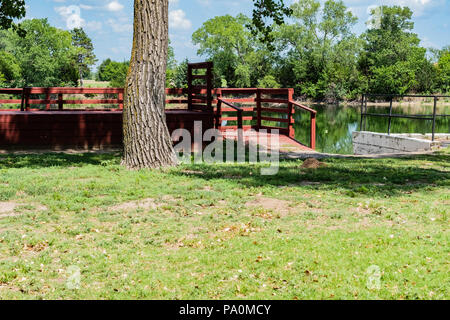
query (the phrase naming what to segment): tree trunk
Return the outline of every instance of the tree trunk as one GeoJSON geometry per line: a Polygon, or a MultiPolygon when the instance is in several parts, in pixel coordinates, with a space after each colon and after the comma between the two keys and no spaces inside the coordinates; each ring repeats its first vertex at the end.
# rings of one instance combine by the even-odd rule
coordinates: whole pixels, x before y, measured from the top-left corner
{"type": "Polygon", "coordinates": [[[83,79],[83,75],[80,65],[79,67],[79,71],[80,83],[80,87],[83,87],[84,86],[83,79]]]}
{"type": "Polygon", "coordinates": [[[155,168],[174,166],[177,162],[170,135],[167,127],[165,113],[165,92],[166,70],[168,47],[168,0],[134,0],[134,31],[132,55],[126,83],[123,119],[124,141],[124,154],[122,163],[130,169],[155,168]]]}

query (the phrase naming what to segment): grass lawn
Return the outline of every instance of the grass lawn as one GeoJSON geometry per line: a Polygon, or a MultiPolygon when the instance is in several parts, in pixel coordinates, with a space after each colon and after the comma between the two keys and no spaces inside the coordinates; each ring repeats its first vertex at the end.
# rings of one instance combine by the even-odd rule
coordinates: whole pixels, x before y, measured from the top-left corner
{"type": "Polygon", "coordinates": [[[449,262],[450,152],[407,159],[326,159],[327,166],[317,169],[301,169],[302,161],[284,161],[277,176],[259,176],[260,165],[184,165],[171,170],[130,172],[121,167],[119,154],[90,154],[0,155],[0,297],[4,299],[228,299],[450,299],[449,262]],[[368,288],[370,266],[377,266],[381,273],[380,288],[368,288]],[[80,288],[69,286],[77,269],[81,272],[80,288]]]}

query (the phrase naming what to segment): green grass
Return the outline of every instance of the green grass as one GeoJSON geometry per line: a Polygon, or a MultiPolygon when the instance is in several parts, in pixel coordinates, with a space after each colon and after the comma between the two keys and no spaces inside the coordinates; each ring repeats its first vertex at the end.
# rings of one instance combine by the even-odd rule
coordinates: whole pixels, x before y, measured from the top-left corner
{"type": "Polygon", "coordinates": [[[302,161],[284,161],[277,176],[259,176],[260,165],[185,165],[165,171],[128,171],[120,166],[120,154],[90,154],[0,155],[0,204],[15,204],[14,212],[0,214],[0,297],[4,299],[235,299],[449,299],[449,254],[450,154],[444,153],[405,159],[327,159],[327,167],[316,169],[300,169],[302,161]],[[372,290],[367,287],[367,269],[373,264],[381,268],[381,288],[372,290]],[[67,282],[72,265],[81,269],[80,289],[69,289],[67,282]],[[136,208],[129,202],[147,198],[147,206],[136,208]],[[254,206],[259,201],[267,207],[254,206]]]}
{"type": "Polygon", "coordinates": [[[85,80],[83,82],[84,87],[89,88],[106,88],[110,86],[110,83],[107,81],[86,80],[85,80]]]}

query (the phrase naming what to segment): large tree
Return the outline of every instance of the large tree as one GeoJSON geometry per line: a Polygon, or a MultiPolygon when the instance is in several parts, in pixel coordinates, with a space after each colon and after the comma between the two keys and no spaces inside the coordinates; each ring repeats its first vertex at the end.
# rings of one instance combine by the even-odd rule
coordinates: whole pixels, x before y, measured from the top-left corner
{"type": "Polygon", "coordinates": [[[0,28],[5,29],[17,26],[14,23],[14,19],[19,19],[25,17],[26,10],[25,5],[25,0],[2,0],[0,3],[0,28]]]}
{"type": "Polygon", "coordinates": [[[91,68],[97,61],[96,57],[94,53],[94,47],[92,41],[86,33],[83,28],[76,28],[71,31],[72,39],[72,43],[76,50],[76,64],[78,69],[80,82],[80,86],[83,87],[83,79],[91,74],[91,68]]]}
{"type": "Polygon", "coordinates": [[[58,86],[73,86],[77,84],[78,76],[76,65],[77,49],[72,44],[72,37],[70,32],[53,27],[48,23],[47,19],[34,19],[22,21],[21,27],[25,33],[22,37],[12,29],[0,31],[0,49],[8,53],[14,57],[16,62],[20,67],[20,78],[15,81],[12,85],[23,86],[47,87],[58,86]]]}
{"type": "MultiPolygon", "coordinates": [[[[133,169],[166,167],[176,165],[177,161],[165,119],[165,91],[168,48],[168,0],[134,0],[134,30],[132,54],[125,90],[124,125],[124,153],[122,163],[129,168],[133,169]]],[[[255,6],[254,20],[256,29],[263,32],[266,36],[270,34],[270,23],[274,22],[279,24],[283,22],[283,16],[289,13],[289,9],[285,8],[283,0],[254,0],[255,6]]]]}
{"type": "Polygon", "coordinates": [[[252,22],[247,16],[240,14],[235,17],[228,15],[215,17],[203,23],[202,27],[193,33],[192,37],[193,43],[199,45],[198,55],[206,57],[214,62],[214,69],[219,86],[240,87],[253,87],[257,85],[259,80],[269,73],[273,64],[270,58],[271,53],[251,32],[247,26],[252,22]]]}
{"type": "Polygon", "coordinates": [[[412,32],[414,25],[411,19],[413,12],[407,7],[391,6],[382,6],[372,11],[372,17],[374,21],[371,26],[363,35],[365,42],[364,51],[361,57],[360,64],[360,68],[369,80],[369,91],[376,93],[397,94],[404,94],[416,88],[424,85],[420,83],[420,79],[428,79],[422,73],[428,70],[432,70],[426,56],[426,49],[420,46],[420,40],[416,34],[412,32]]]}
{"type": "MultiPolygon", "coordinates": [[[[166,72],[168,49],[168,0],[134,0],[134,30],[132,54],[125,90],[124,126],[124,149],[123,164],[129,168],[135,169],[164,167],[176,165],[177,161],[165,119],[165,96],[166,72]]],[[[271,22],[282,24],[284,15],[291,11],[284,6],[283,0],[253,0],[255,4],[254,19],[255,30],[262,32],[268,39],[271,22]]],[[[25,17],[25,0],[2,0],[0,8],[0,27],[5,28],[11,27],[13,19],[25,17]]]]}
{"type": "Polygon", "coordinates": [[[129,168],[134,169],[167,167],[175,165],[177,161],[168,129],[166,124],[165,109],[165,96],[166,72],[168,49],[168,0],[134,0],[134,30],[132,54],[125,89],[125,102],[123,118],[124,144],[123,164],[129,168]]]}
{"type": "Polygon", "coordinates": [[[359,85],[359,74],[357,68],[357,55],[360,42],[351,30],[357,19],[347,8],[342,0],[327,0],[323,4],[317,0],[304,0],[292,4],[292,23],[287,23],[278,28],[277,41],[280,63],[280,69],[278,73],[283,86],[293,86],[297,92],[314,98],[336,100],[351,95],[359,85]]]}

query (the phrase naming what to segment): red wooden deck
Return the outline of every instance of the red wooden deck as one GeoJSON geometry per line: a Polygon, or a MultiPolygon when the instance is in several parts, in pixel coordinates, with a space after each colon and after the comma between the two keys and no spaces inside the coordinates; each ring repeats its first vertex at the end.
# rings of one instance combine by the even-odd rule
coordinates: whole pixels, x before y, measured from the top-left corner
{"type": "MultiPolygon", "coordinates": [[[[312,151],[314,150],[302,144],[296,140],[288,136],[281,134],[276,134],[268,132],[262,132],[251,130],[243,133],[243,139],[245,144],[259,145],[263,147],[267,150],[273,150],[273,147],[277,147],[278,151],[281,153],[299,152],[312,151]]],[[[228,131],[223,132],[223,138],[227,139],[238,140],[238,131],[234,130],[228,131]]]]}
{"type": "MultiPolygon", "coordinates": [[[[122,111],[23,111],[0,111],[0,147],[8,149],[13,148],[46,148],[55,149],[78,148],[86,149],[112,147],[121,147],[123,138],[122,127],[122,111]]],[[[214,128],[214,119],[211,114],[186,110],[166,110],[166,116],[167,124],[170,132],[180,128],[188,129],[193,136],[194,130],[194,121],[201,121],[204,130],[214,128]]]]}
{"type": "MultiPolygon", "coordinates": [[[[315,150],[316,111],[297,103],[293,99],[294,89],[262,89],[258,88],[230,89],[213,89],[212,84],[212,63],[198,63],[188,65],[188,89],[166,89],[167,105],[185,105],[185,110],[166,110],[167,125],[170,132],[182,128],[189,130],[194,136],[194,123],[200,120],[204,131],[213,127],[223,132],[228,131],[229,138],[237,134],[237,129],[256,131],[255,136],[247,138],[247,142],[262,144],[266,137],[263,131],[268,130],[267,137],[279,139],[281,150],[315,150]],[[309,148],[295,140],[294,115],[296,109],[311,114],[309,148]],[[278,137],[274,135],[274,129],[279,133],[278,137]]],[[[122,142],[122,112],[124,100],[124,90],[120,88],[16,88],[12,89],[0,89],[0,104],[20,105],[20,110],[0,110],[0,148],[32,148],[39,147],[59,149],[70,148],[99,148],[120,146],[122,142]],[[64,110],[64,105],[109,105],[115,105],[117,109],[79,110],[74,109],[64,110]],[[103,98],[94,97],[102,94],[103,98]]]]}

